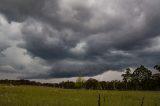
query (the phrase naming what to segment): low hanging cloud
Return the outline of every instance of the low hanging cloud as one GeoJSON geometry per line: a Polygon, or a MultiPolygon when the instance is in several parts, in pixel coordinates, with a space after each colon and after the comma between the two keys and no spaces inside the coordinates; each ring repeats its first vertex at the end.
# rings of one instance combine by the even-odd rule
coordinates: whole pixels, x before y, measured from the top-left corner
{"type": "Polygon", "coordinates": [[[7,74],[11,71],[18,74],[18,78],[57,78],[81,76],[93,76],[104,73],[105,71],[110,70],[122,71],[125,67],[136,67],[139,65],[145,65],[150,68],[160,63],[160,23],[160,6],[160,0],[125,0],[121,1],[113,0],[86,0],[85,2],[81,0],[26,0],[0,0],[0,69],[2,73],[6,72],[7,74]]]}

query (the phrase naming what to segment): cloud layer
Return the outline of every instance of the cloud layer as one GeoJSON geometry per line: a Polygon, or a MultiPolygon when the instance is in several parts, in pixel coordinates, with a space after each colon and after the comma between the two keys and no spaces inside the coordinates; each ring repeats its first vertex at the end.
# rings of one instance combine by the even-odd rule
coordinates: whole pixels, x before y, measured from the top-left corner
{"type": "Polygon", "coordinates": [[[160,63],[160,23],[160,6],[160,0],[122,0],[124,1],[116,0],[87,0],[85,1],[79,0],[28,0],[0,0],[0,69],[0,73],[6,73],[6,75],[14,73],[17,75],[16,78],[58,78],[80,76],[94,76],[102,73],[108,70],[113,70],[120,71],[127,67],[135,67],[142,64],[151,67],[156,64],[160,63]]]}

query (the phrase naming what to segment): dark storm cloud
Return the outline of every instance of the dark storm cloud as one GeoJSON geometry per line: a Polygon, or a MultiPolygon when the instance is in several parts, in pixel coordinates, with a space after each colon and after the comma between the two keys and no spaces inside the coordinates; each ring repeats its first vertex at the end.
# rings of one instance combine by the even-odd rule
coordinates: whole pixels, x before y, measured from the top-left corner
{"type": "Polygon", "coordinates": [[[76,10],[76,14],[72,17],[69,18],[74,18],[74,20],[70,19],[68,19],[62,18],[67,16],[67,11],[63,10],[63,4],[60,8],[60,1],[63,1],[61,0],[38,0],[40,1],[34,0],[26,0],[28,1],[20,0],[1,0],[0,7],[0,12],[4,14],[7,18],[9,22],[12,21],[17,21],[21,22],[30,17],[35,18],[38,20],[40,20],[52,25],[53,26],[59,29],[61,29],[64,27],[70,27],[76,30],[85,30],[81,24],[82,21],[87,21],[91,15],[90,11],[89,10],[86,6],[81,6],[83,5],[73,7],[71,8],[70,13],[74,11],[72,10],[76,10]]]}
{"type": "Polygon", "coordinates": [[[40,14],[39,12],[42,8],[44,4],[44,0],[39,0],[37,3],[37,0],[26,0],[28,1],[22,0],[1,0],[0,7],[0,12],[1,12],[6,15],[7,19],[10,21],[24,21],[27,17],[31,16],[31,17],[35,15],[36,12],[36,14],[40,14]]]}
{"type": "Polygon", "coordinates": [[[48,70],[47,74],[43,75],[45,74],[33,75],[25,78],[32,78],[30,79],[37,78],[39,79],[44,78],[67,78],[75,76],[94,76],[98,74],[100,74],[98,73],[102,70],[105,70],[105,68],[104,66],[103,68],[101,63],[100,65],[96,63],[97,64],[92,63],[91,65],[91,63],[81,64],[74,64],[76,63],[71,64],[65,63],[65,65],[62,61],[61,63],[58,63],[51,68],[53,69],[48,70]]]}
{"type": "Polygon", "coordinates": [[[160,43],[153,43],[156,42],[160,42],[160,19],[160,14],[159,10],[160,0],[154,0],[151,1],[147,0],[125,0],[121,1],[113,0],[101,0],[97,1],[91,0],[84,1],[78,0],[35,0],[0,0],[0,12],[5,15],[9,22],[16,21],[23,24],[23,26],[21,30],[23,43],[18,44],[18,47],[27,50],[28,55],[39,58],[43,59],[50,68],[48,70],[34,76],[32,75],[27,77],[36,77],[47,78],[57,77],[55,78],[64,77],[68,77],[79,76],[80,73],[83,76],[91,76],[96,75],[102,73],[107,70],[121,70],[127,67],[134,67],[142,64],[151,67],[156,64],[160,64],[160,54],[160,50],[158,50],[160,43]]]}

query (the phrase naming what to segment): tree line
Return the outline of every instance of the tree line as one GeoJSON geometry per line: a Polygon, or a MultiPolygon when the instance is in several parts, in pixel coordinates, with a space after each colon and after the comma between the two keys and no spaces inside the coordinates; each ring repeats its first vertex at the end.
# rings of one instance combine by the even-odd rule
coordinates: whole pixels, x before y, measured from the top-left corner
{"type": "Polygon", "coordinates": [[[143,66],[141,66],[137,68],[132,72],[130,68],[127,68],[124,74],[121,75],[123,79],[122,81],[117,80],[111,81],[99,81],[95,79],[91,78],[87,80],[85,80],[81,77],[77,78],[76,82],[70,81],[65,81],[58,83],[42,83],[33,81],[25,80],[0,80],[0,84],[17,85],[28,85],[43,86],[60,88],[69,89],[87,89],[104,90],[160,90],[160,65],[155,65],[154,68],[159,71],[158,73],[154,74],[152,74],[152,71],[147,68],[143,66]]]}

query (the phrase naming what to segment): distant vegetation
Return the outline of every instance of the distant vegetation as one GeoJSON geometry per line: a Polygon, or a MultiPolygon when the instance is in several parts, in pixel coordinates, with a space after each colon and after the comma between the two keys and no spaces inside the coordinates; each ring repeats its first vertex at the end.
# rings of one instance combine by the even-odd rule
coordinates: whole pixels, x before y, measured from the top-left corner
{"type": "MultiPolygon", "coordinates": [[[[58,88],[73,89],[88,89],[105,90],[160,90],[160,73],[152,74],[152,71],[143,66],[139,66],[141,67],[136,68],[132,73],[130,68],[127,68],[125,73],[123,75],[122,73],[123,81],[116,81],[118,80],[110,81],[100,81],[91,78],[85,81],[83,78],[79,77],[76,82],[70,81],[63,82],[57,83],[42,83],[33,81],[25,80],[0,80],[0,84],[18,85],[32,85],[41,86],[54,87],[58,88]]],[[[160,65],[157,65],[153,67],[160,72],[160,65]]]]}

